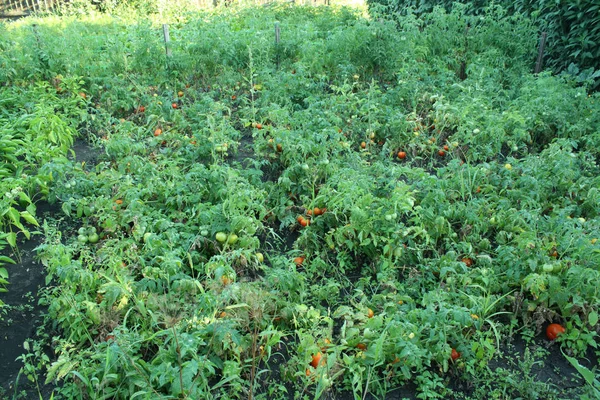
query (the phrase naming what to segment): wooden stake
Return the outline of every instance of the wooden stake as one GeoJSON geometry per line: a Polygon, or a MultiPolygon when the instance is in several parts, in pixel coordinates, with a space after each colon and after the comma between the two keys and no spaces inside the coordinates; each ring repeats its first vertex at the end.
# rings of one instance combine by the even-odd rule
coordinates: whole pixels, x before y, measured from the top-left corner
{"type": "Polygon", "coordinates": [[[165,46],[166,56],[169,57],[172,55],[170,46],[170,42],[169,29],[168,24],[163,24],[163,31],[165,46]]]}
{"type": "Polygon", "coordinates": [[[543,64],[543,58],[545,47],[547,37],[547,33],[543,32],[540,39],[539,50],[534,72],[537,74],[541,72],[543,64]]]}

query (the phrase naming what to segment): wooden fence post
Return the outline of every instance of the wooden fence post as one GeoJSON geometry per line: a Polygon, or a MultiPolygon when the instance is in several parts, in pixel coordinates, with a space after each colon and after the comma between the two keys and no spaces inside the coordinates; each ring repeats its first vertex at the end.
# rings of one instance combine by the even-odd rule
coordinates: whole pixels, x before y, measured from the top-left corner
{"type": "Polygon", "coordinates": [[[540,39],[539,50],[534,72],[537,74],[541,72],[543,63],[543,58],[545,47],[547,37],[547,33],[543,32],[540,39]]]}

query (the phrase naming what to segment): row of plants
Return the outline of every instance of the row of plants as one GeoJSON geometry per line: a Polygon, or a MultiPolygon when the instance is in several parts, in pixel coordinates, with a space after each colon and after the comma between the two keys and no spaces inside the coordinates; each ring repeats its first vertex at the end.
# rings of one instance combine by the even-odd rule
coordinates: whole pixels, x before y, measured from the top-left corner
{"type": "MultiPolygon", "coordinates": [[[[51,160],[66,157],[77,134],[77,129],[80,123],[85,121],[87,114],[85,103],[79,94],[79,87],[83,82],[71,78],[59,83],[60,91],[46,82],[39,82],[30,86],[10,86],[0,87],[0,103],[2,107],[0,120],[0,249],[12,250],[19,256],[17,245],[20,233],[28,240],[31,235],[30,228],[38,226],[35,203],[46,198],[51,177],[40,172],[39,167],[51,160]]],[[[15,260],[3,254],[0,258],[0,292],[5,292],[9,283],[6,264],[14,264],[15,260]]],[[[0,306],[5,304],[0,299],[0,306]]]]}
{"type": "MultiPolygon", "coordinates": [[[[490,362],[502,356],[503,345],[517,334],[532,340],[545,330],[552,349],[580,359],[597,347],[599,250],[598,98],[565,77],[527,74],[534,29],[529,21],[494,13],[469,31],[469,46],[464,46],[465,21],[456,12],[402,17],[401,29],[394,23],[366,18],[349,9],[277,7],[170,16],[173,57],[165,59],[158,21],[146,18],[123,20],[105,15],[76,19],[52,17],[11,23],[0,40],[7,69],[0,81],[18,99],[4,118],[14,125],[22,108],[42,103],[55,110],[43,120],[85,136],[101,155],[94,166],[32,150],[32,157],[45,157],[36,175],[44,177],[45,198],[60,205],[65,223],[48,220],[42,226],[46,240],[37,250],[48,272],[45,297],[56,358],[26,372],[33,381],[60,382],[55,398],[315,398],[349,389],[357,399],[372,393],[381,397],[394,388],[414,383],[419,398],[480,397],[476,389],[462,394],[452,382],[471,382],[492,398],[524,396],[527,386],[490,378],[490,362]],[[273,21],[282,27],[282,43],[273,43],[273,21]]],[[[547,398],[593,395],[593,386],[567,390],[549,386],[536,396],[547,398]]]]}

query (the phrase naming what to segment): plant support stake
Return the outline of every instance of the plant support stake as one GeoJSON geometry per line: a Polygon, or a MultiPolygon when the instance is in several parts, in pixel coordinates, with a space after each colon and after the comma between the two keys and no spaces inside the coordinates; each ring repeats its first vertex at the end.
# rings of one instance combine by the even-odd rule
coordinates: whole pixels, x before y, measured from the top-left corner
{"type": "Polygon", "coordinates": [[[275,22],[274,26],[275,30],[275,37],[276,57],[276,68],[279,69],[280,59],[280,48],[279,50],[280,44],[280,29],[279,22],[275,22]]]}
{"type": "Polygon", "coordinates": [[[537,74],[541,72],[543,63],[543,56],[545,48],[547,33],[543,32],[541,36],[537,60],[535,67],[535,71],[533,71],[537,74]]]}
{"type": "Polygon", "coordinates": [[[163,31],[165,46],[166,56],[169,57],[170,57],[172,53],[171,54],[170,42],[169,29],[168,24],[163,24],[163,31]]]}

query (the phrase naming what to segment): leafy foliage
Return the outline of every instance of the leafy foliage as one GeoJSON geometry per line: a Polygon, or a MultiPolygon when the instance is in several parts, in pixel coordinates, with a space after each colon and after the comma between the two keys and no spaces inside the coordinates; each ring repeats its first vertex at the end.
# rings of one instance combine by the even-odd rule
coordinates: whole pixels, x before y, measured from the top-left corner
{"type": "MultiPolygon", "coordinates": [[[[588,0],[573,2],[558,2],[519,0],[515,1],[497,1],[479,0],[475,1],[433,0],[374,0],[369,2],[371,11],[394,19],[398,15],[403,15],[414,13],[419,16],[424,16],[434,11],[436,7],[441,7],[447,11],[459,9],[461,13],[477,17],[470,21],[477,21],[478,17],[489,14],[490,10],[501,5],[511,15],[521,14],[529,17],[539,33],[546,32],[548,36],[545,54],[545,65],[556,72],[563,72],[572,76],[581,82],[598,82],[600,72],[596,71],[600,60],[600,50],[596,44],[600,41],[600,16],[598,3],[593,0],[588,0]]],[[[529,53],[530,65],[534,62],[536,54],[533,50],[529,53]]],[[[499,35],[498,40],[504,40],[499,35]]]]}
{"type": "MultiPolygon", "coordinates": [[[[557,340],[571,356],[582,357],[597,341],[599,201],[599,100],[570,78],[528,73],[535,29],[529,20],[494,7],[481,17],[464,17],[464,9],[398,16],[394,22],[364,17],[350,9],[274,6],[268,8],[165,15],[171,26],[172,57],[165,57],[159,18],[89,16],[76,19],[53,16],[37,20],[40,43],[31,48],[30,20],[7,25],[15,46],[6,46],[10,68],[3,78],[8,143],[30,141],[28,149],[17,156],[9,145],[5,159],[23,158],[40,166],[34,170],[45,198],[59,204],[68,227],[61,232],[51,220],[42,224],[46,240],[37,251],[47,270],[48,323],[61,334],[54,339],[57,357],[48,366],[47,381],[60,381],[62,397],[147,398],[284,397],[285,391],[316,396],[342,389],[382,395],[411,381],[424,399],[454,395],[450,381],[480,379],[515,330],[532,336],[550,322],[561,322],[567,329],[557,340]],[[78,131],[99,151],[98,163],[90,165],[62,157],[78,131]],[[273,21],[282,26],[281,44],[273,43],[273,21]],[[35,54],[43,48],[44,64],[35,54]]],[[[507,375],[503,389],[516,398],[528,385],[514,386],[507,375]]]]}

